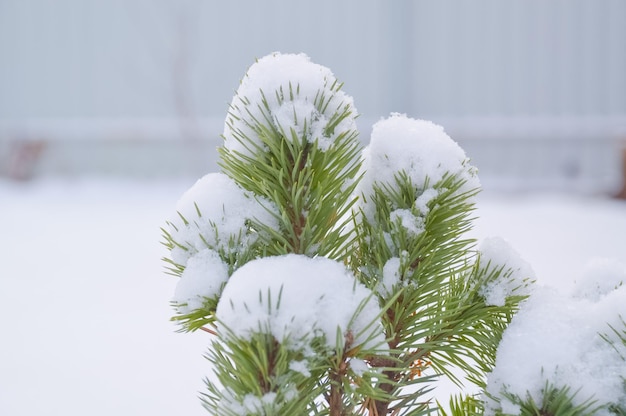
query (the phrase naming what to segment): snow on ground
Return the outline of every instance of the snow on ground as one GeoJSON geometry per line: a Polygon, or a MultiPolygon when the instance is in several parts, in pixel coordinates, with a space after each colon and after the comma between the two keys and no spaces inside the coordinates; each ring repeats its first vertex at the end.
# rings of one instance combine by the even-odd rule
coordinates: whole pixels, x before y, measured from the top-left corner
{"type": "MultiPolygon", "coordinates": [[[[21,184],[0,182],[0,329],[0,415],[27,416],[36,414],[93,415],[205,415],[196,396],[203,388],[202,378],[210,371],[202,357],[208,334],[178,334],[168,319],[172,314],[169,304],[174,292],[176,279],[163,274],[160,259],[165,253],[159,231],[181,195],[196,179],[172,182],[123,182],[95,180],[43,181],[21,184]]],[[[612,257],[626,264],[626,203],[605,198],[543,194],[484,194],[478,198],[476,237],[503,236],[531,265],[542,283],[555,285],[568,293],[590,259],[597,257],[612,257]]]]}
{"type": "Polygon", "coordinates": [[[528,261],[535,272],[540,283],[557,286],[569,293],[574,287],[574,283],[582,277],[590,261],[595,258],[612,258],[626,264],[626,202],[612,199],[602,196],[597,197],[564,195],[546,193],[506,194],[491,194],[486,192],[478,196],[478,217],[474,233],[476,239],[491,236],[500,236],[506,239],[523,258],[528,261]]]}
{"type": "Polygon", "coordinates": [[[204,414],[196,397],[207,369],[202,356],[204,339],[202,334],[185,335],[174,333],[175,328],[168,320],[172,313],[168,303],[173,294],[175,280],[163,274],[160,258],[165,252],[160,246],[160,227],[173,209],[173,204],[190,184],[137,184],[90,182],[0,184],[0,254],[2,261],[0,272],[0,327],[3,331],[0,346],[0,414],[9,416],[54,415],[199,415],[204,414]]]}

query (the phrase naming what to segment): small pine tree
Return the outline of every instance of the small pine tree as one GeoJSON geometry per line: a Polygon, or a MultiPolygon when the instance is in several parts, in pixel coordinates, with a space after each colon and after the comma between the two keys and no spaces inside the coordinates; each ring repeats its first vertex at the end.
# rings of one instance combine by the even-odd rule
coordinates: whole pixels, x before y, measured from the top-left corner
{"type": "MultiPolygon", "coordinates": [[[[432,397],[438,378],[448,378],[459,385],[470,382],[484,391],[487,374],[494,368],[497,348],[509,323],[528,294],[531,275],[501,240],[488,240],[479,248],[468,235],[473,219],[474,199],[480,188],[476,173],[461,148],[436,125],[394,113],[374,126],[370,145],[364,150],[359,142],[354,103],[328,69],[310,62],[305,55],[283,55],[275,53],[258,60],[246,73],[227,113],[223,146],[219,148],[221,172],[202,177],[179,201],[176,215],[162,231],[170,256],[166,259],[168,272],[180,278],[173,302],[182,331],[204,330],[212,334],[207,355],[214,372],[202,397],[205,408],[213,415],[483,415],[485,406],[477,395],[452,397],[446,411],[432,397]]],[[[569,390],[546,386],[547,395],[558,408],[568,409],[569,390]]],[[[540,406],[520,401],[518,406],[530,409],[526,414],[543,414],[540,406]]]]}

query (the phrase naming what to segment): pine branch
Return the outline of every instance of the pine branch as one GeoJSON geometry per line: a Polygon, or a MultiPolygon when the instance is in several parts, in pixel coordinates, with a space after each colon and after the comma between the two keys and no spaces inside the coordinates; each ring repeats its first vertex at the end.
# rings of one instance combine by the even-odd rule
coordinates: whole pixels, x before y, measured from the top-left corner
{"type": "MultiPolygon", "coordinates": [[[[464,378],[484,388],[485,374],[494,367],[496,350],[503,333],[526,294],[513,288],[500,305],[486,300],[484,286],[511,277],[509,268],[484,262],[476,252],[474,241],[466,236],[473,222],[475,173],[456,144],[447,143],[441,148],[452,153],[450,171],[442,171],[443,163],[431,169],[437,180],[415,174],[413,165],[423,163],[421,156],[412,159],[410,168],[392,167],[393,180],[371,183],[372,189],[356,197],[358,182],[379,172],[363,172],[353,101],[340,90],[342,86],[326,68],[316,66],[301,56],[275,54],[258,61],[245,76],[227,114],[219,164],[223,173],[206,181],[224,192],[206,199],[212,215],[206,215],[202,204],[189,205],[163,229],[163,243],[172,255],[164,260],[167,272],[185,281],[199,258],[206,260],[200,281],[219,269],[216,284],[200,296],[185,297],[174,304],[183,330],[202,330],[214,336],[206,356],[215,371],[201,400],[208,411],[217,415],[395,415],[430,416],[436,407],[430,396],[438,376],[462,383],[454,368],[462,370],[464,378]],[[339,320],[334,346],[316,323],[304,334],[301,329],[310,325],[308,320],[298,320],[295,314],[280,316],[282,296],[295,272],[272,261],[292,257],[309,261],[325,260],[340,268],[332,283],[319,277],[330,268],[312,269],[311,263],[297,262],[297,269],[315,270],[314,277],[326,282],[323,293],[310,286],[297,305],[313,299],[314,309],[333,295],[338,303],[350,305],[351,321],[339,320]],[[283,58],[296,67],[286,79],[273,79],[283,58]],[[346,278],[349,290],[344,293],[337,283],[340,277],[346,278]],[[227,222],[235,210],[241,222],[227,222]],[[219,198],[227,198],[231,204],[227,208],[219,198]]],[[[451,416],[482,414],[482,404],[472,397],[451,399],[451,416]]],[[[560,412],[567,411],[568,390],[550,390],[547,396],[560,412]]],[[[440,127],[422,121],[421,133],[448,140],[440,127]]],[[[394,115],[401,127],[411,122],[394,115]]],[[[294,286],[302,293],[300,280],[294,286]]],[[[592,407],[572,407],[584,411],[592,407]]]]}
{"type": "MultiPolygon", "coordinates": [[[[557,387],[547,381],[541,392],[541,399],[539,403],[529,393],[526,397],[522,398],[506,392],[503,396],[518,408],[516,415],[523,416],[594,416],[601,408],[596,401],[590,398],[579,404],[575,404],[578,392],[572,392],[569,387],[557,387]]],[[[497,411],[495,416],[506,416],[510,414],[497,411]]]]}
{"type": "Polygon", "coordinates": [[[438,415],[443,416],[482,416],[484,413],[484,407],[482,401],[477,397],[469,395],[465,396],[461,395],[450,397],[449,404],[449,412],[445,411],[438,401],[438,415]]]}
{"type": "MultiPolygon", "coordinates": [[[[362,281],[379,294],[381,301],[391,294],[399,294],[396,301],[385,311],[383,322],[396,365],[384,371],[391,382],[380,386],[386,393],[397,396],[427,369],[461,383],[451,368],[460,368],[473,383],[484,387],[484,374],[494,366],[496,349],[504,330],[525,296],[509,296],[503,306],[487,306],[479,288],[486,281],[496,279],[504,270],[494,270],[488,273],[475,262],[470,261],[474,255],[474,241],[462,238],[471,227],[473,206],[471,201],[476,191],[461,191],[465,181],[449,174],[438,183],[430,185],[428,179],[422,184],[413,184],[409,176],[401,172],[395,178],[395,184],[375,184],[372,199],[376,209],[371,219],[361,213],[362,222],[356,224],[358,236],[357,251],[351,262],[362,281]],[[436,193],[427,204],[427,212],[422,212],[414,203],[427,189],[434,189],[436,193]],[[386,269],[395,258],[397,280],[391,288],[386,280],[390,272],[386,269]],[[398,210],[406,210],[402,217],[392,215],[398,210]],[[416,224],[417,233],[411,228],[416,224]]],[[[375,404],[379,415],[392,411],[391,401],[381,401],[375,404]]],[[[417,398],[423,391],[413,394],[417,398]]]]}

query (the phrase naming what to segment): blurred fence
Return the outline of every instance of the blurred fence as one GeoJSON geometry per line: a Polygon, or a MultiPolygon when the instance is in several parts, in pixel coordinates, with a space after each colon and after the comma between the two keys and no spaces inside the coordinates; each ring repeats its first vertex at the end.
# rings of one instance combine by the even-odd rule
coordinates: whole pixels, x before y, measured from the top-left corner
{"type": "Polygon", "coordinates": [[[243,1],[163,0],[110,0],[105,2],[0,0],[0,176],[25,179],[44,175],[195,176],[214,169],[225,111],[239,80],[253,60],[273,51],[308,53],[314,61],[331,68],[359,108],[362,136],[366,142],[372,122],[394,111],[439,122],[464,147],[479,169],[487,187],[522,189],[553,189],[612,192],[621,184],[620,152],[626,137],[626,0],[405,0],[401,1],[363,0],[296,2],[291,0],[243,1]]]}
{"type": "MultiPolygon", "coordinates": [[[[21,180],[45,176],[108,176],[163,179],[190,176],[196,177],[217,169],[217,148],[221,143],[222,120],[212,119],[199,121],[156,120],[104,122],[75,121],[66,125],[47,122],[31,123],[29,130],[17,130],[6,124],[0,124],[0,175],[21,180]]],[[[552,190],[603,193],[616,193],[622,184],[621,154],[626,145],[626,120],[622,118],[497,118],[435,119],[463,148],[478,168],[485,188],[503,190],[552,190]]],[[[362,142],[367,143],[373,120],[359,119],[362,142]]]]}
{"type": "Polygon", "coordinates": [[[210,120],[164,120],[145,119],[141,120],[47,120],[29,121],[26,129],[22,123],[0,123],[0,176],[21,180],[48,176],[65,177],[96,176],[150,178],[173,178],[200,174],[216,168],[217,154],[215,149],[220,143],[219,135],[224,121],[210,120]]]}
{"type": "Polygon", "coordinates": [[[503,190],[549,190],[615,194],[625,185],[622,166],[626,161],[621,157],[626,146],[626,117],[534,118],[519,118],[503,119],[488,118],[451,121],[447,124],[447,131],[459,142],[478,169],[485,188],[503,190]]]}

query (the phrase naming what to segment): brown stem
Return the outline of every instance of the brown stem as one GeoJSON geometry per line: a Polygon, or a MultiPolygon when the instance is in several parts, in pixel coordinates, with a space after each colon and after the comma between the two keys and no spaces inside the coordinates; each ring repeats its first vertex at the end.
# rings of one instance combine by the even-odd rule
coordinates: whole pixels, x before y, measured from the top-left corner
{"type": "MultiPolygon", "coordinates": [[[[290,220],[293,231],[293,239],[291,242],[291,248],[294,253],[303,254],[305,250],[302,240],[302,234],[307,223],[307,219],[303,212],[298,211],[297,213],[295,207],[294,208],[295,201],[291,201],[287,207],[286,206],[288,216],[290,220]]],[[[290,168],[288,169],[295,171],[286,176],[282,184],[284,188],[290,190],[295,188],[309,186],[305,183],[298,183],[298,179],[299,175],[294,173],[303,171],[306,167],[307,160],[309,156],[309,150],[310,144],[306,143],[300,154],[296,155],[289,155],[290,168]]]]}
{"type": "Polygon", "coordinates": [[[216,336],[219,335],[215,331],[205,327],[200,327],[199,329],[208,333],[216,336]]]}
{"type": "Polygon", "coordinates": [[[301,213],[293,212],[292,217],[293,218],[292,223],[294,230],[294,241],[292,241],[292,248],[295,253],[303,254],[304,250],[302,246],[302,241],[301,236],[307,221],[305,216],[301,213]],[[299,218],[295,218],[299,216],[299,218]]]}
{"type": "MultiPolygon", "coordinates": [[[[374,406],[376,410],[376,414],[380,416],[387,415],[389,412],[390,400],[375,400],[374,406]]],[[[396,381],[396,379],[400,372],[393,370],[386,370],[382,372],[388,379],[396,381]]],[[[386,394],[390,394],[393,390],[395,386],[395,383],[383,383],[380,387],[386,394]]]]}
{"type": "MultiPolygon", "coordinates": [[[[384,376],[391,382],[381,384],[380,387],[386,394],[390,394],[394,389],[401,375],[402,368],[400,363],[395,360],[387,360],[383,361],[370,361],[370,365],[377,367],[387,367],[388,369],[383,371],[384,376]]],[[[400,342],[401,323],[397,322],[393,307],[390,307],[386,312],[384,316],[391,325],[394,337],[388,343],[391,350],[395,350],[400,342]]],[[[387,415],[389,411],[390,400],[374,400],[374,406],[376,410],[376,415],[380,416],[387,415]]],[[[400,296],[396,302],[402,302],[402,296],[400,296]]],[[[394,354],[394,358],[399,358],[398,354],[394,354]]]]}
{"type": "Polygon", "coordinates": [[[271,380],[275,375],[274,373],[279,345],[278,341],[272,339],[272,344],[269,351],[267,359],[269,367],[267,370],[267,377],[260,371],[258,375],[259,384],[263,393],[267,393],[271,392],[272,386],[271,380]]]}
{"type": "Polygon", "coordinates": [[[327,398],[329,405],[329,416],[343,416],[348,415],[343,405],[343,397],[345,393],[344,385],[344,381],[347,374],[349,365],[348,361],[350,357],[351,349],[354,339],[352,332],[348,331],[345,336],[346,339],[338,370],[331,371],[329,378],[331,382],[330,393],[327,398]]]}
{"type": "MultiPolygon", "coordinates": [[[[394,389],[399,381],[406,377],[412,378],[414,375],[411,364],[418,360],[424,359],[430,354],[426,349],[418,348],[419,349],[395,357],[400,359],[400,361],[386,359],[373,359],[368,362],[374,367],[386,367],[389,369],[382,371],[386,378],[393,382],[388,383],[383,383],[379,386],[386,394],[390,394],[394,389]]],[[[390,401],[386,400],[377,400],[373,403],[376,410],[376,415],[381,416],[386,415],[390,413],[390,401]]],[[[423,367],[418,366],[415,374],[419,375],[423,367]]],[[[423,365],[428,365],[427,362],[423,365]]]]}
{"type": "MultiPolygon", "coordinates": [[[[345,375],[345,371],[339,371],[330,375],[331,385],[330,390],[330,394],[328,398],[330,414],[330,416],[344,416],[343,401],[344,389],[342,380],[345,375]]],[[[342,367],[346,362],[342,362],[342,367]]]]}

